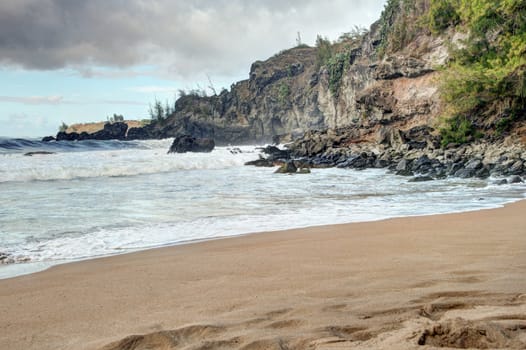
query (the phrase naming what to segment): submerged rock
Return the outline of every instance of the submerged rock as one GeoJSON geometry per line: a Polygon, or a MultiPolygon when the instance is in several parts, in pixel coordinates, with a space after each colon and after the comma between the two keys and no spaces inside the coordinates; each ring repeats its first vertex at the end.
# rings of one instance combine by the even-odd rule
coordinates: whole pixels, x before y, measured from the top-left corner
{"type": "Polygon", "coordinates": [[[17,263],[22,263],[29,262],[31,258],[24,256],[16,256],[6,253],[0,252],[0,264],[5,265],[17,263]]]}
{"type": "Polygon", "coordinates": [[[31,151],[33,152],[28,152],[23,155],[25,156],[42,155],[46,155],[55,154],[55,152],[43,151],[31,151]]]}
{"type": "Polygon", "coordinates": [[[433,181],[434,179],[430,176],[417,176],[409,180],[409,182],[422,182],[433,181]]]}
{"type": "Polygon", "coordinates": [[[521,177],[517,175],[515,175],[511,177],[508,181],[510,184],[523,183],[523,181],[521,177]]]}
{"type": "Polygon", "coordinates": [[[243,165],[251,166],[262,167],[272,167],[274,166],[274,162],[261,156],[260,157],[260,158],[256,160],[247,162],[243,165]]]}

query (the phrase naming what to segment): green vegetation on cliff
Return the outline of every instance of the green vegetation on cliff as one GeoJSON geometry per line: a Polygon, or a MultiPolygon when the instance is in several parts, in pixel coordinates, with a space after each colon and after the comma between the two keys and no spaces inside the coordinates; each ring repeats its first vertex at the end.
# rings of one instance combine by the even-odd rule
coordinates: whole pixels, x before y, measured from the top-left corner
{"type": "Polygon", "coordinates": [[[469,119],[479,129],[490,127],[500,133],[506,131],[514,122],[524,117],[526,105],[526,3],[522,0],[479,0],[475,1],[461,0],[432,0],[432,9],[439,9],[430,13],[430,22],[432,29],[438,29],[438,25],[458,23],[456,29],[468,32],[468,38],[460,43],[459,47],[451,50],[451,59],[442,76],[441,94],[447,105],[448,114],[469,119]]]}
{"type": "Polygon", "coordinates": [[[388,0],[380,20],[380,44],[377,49],[379,57],[394,53],[403,49],[418,33],[452,38],[454,33],[464,33],[465,38],[450,44],[450,57],[441,73],[440,90],[445,106],[444,118],[445,122],[442,130],[443,144],[469,142],[474,139],[475,130],[483,130],[487,136],[504,133],[517,121],[523,118],[526,110],[526,2],[522,0],[388,0]]]}
{"type": "Polygon", "coordinates": [[[360,45],[368,32],[366,29],[356,26],[350,32],[344,33],[334,42],[329,41],[329,40],[318,35],[316,42],[317,56],[317,60],[316,62],[318,67],[326,67],[329,75],[329,89],[333,96],[337,98],[338,97],[343,76],[348,69],[351,63],[352,50],[360,45]]]}
{"type": "Polygon", "coordinates": [[[425,16],[429,10],[429,0],[388,0],[381,15],[379,22],[379,35],[380,43],[378,47],[378,56],[382,57],[388,54],[401,50],[419,34],[425,27],[425,16]]]}

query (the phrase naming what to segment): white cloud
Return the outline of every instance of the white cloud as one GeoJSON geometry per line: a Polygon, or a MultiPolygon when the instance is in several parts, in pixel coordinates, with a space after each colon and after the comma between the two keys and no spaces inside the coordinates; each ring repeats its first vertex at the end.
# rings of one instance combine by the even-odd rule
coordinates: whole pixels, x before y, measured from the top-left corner
{"type": "Polygon", "coordinates": [[[63,96],[55,95],[52,96],[0,96],[0,102],[4,102],[17,103],[29,105],[49,104],[53,104],[70,103],[64,100],[63,96]]]}
{"type": "Polygon", "coordinates": [[[0,64],[17,65],[30,69],[52,69],[74,67],[85,77],[112,76],[111,72],[89,69],[94,66],[112,67],[118,69],[115,74],[132,75],[138,72],[122,68],[144,65],[154,66],[167,78],[187,79],[207,73],[216,78],[231,76],[247,75],[250,64],[257,59],[264,59],[281,50],[295,45],[296,36],[299,31],[305,43],[313,44],[317,33],[336,40],[338,35],[351,29],[354,25],[367,26],[379,17],[385,0],[269,0],[255,1],[233,0],[207,0],[185,1],[161,0],[89,0],[33,0],[15,1],[0,1],[0,64]]]}

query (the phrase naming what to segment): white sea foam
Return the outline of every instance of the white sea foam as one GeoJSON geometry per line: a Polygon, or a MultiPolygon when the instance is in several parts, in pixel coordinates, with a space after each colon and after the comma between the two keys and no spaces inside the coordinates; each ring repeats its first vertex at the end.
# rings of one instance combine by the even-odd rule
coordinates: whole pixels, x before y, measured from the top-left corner
{"type": "Polygon", "coordinates": [[[181,170],[204,169],[218,169],[241,165],[245,162],[254,158],[254,147],[243,147],[243,153],[232,154],[229,147],[217,147],[211,154],[205,153],[167,154],[166,152],[170,145],[170,140],[159,140],[155,141],[144,141],[140,144],[141,148],[131,148],[82,152],[60,152],[52,154],[25,156],[21,153],[15,153],[0,155],[0,182],[46,180],[63,180],[81,178],[128,176],[160,173],[181,170]]]}
{"type": "Polygon", "coordinates": [[[138,142],[134,148],[122,147],[118,149],[92,150],[28,157],[19,154],[0,155],[0,194],[0,252],[29,259],[32,263],[0,268],[0,278],[33,271],[61,262],[126,252],[165,245],[248,233],[326,224],[375,220],[391,217],[453,212],[495,207],[524,197],[525,185],[493,186],[492,181],[452,179],[410,184],[406,178],[387,174],[385,170],[314,169],[310,175],[287,175],[273,174],[274,169],[241,166],[244,162],[257,158],[254,147],[242,147],[243,154],[232,154],[229,149],[220,147],[210,154],[165,154],[170,140],[138,142]]]}

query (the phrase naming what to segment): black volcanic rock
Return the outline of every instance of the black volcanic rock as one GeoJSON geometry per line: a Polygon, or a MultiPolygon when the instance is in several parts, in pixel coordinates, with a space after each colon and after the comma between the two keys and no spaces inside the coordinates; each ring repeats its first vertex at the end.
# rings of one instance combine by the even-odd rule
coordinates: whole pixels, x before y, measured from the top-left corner
{"type": "Polygon", "coordinates": [[[215,143],[213,139],[207,138],[197,138],[187,135],[183,135],[175,138],[168,152],[169,153],[175,153],[198,152],[211,152],[215,147],[215,143]]]}
{"type": "Polygon", "coordinates": [[[289,161],[285,163],[276,170],[275,173],[286,174],[290,174],[298,172],[296,171],[298,170],[293,161],[289,161]]]}
{"type": "Polygon", "coordinates": [[[128,128],[127,124],[123,122],[118,122],[114,123],[105,123],[103,130],[98,131],[92,134],[87,134],[89,135],[87,139],[104,140],[113,140],[115,139],[120,140],[124,140],[126,137],[126,132],[128,128]]]}
{"type": "MultiPolygon", "coordinates": [[[[127,124],[123,122],[117,122],[115,123],[106,123],[103,129],[91,134],[84,132],[80,133],[74,132],[68,133],[64,131],[57,133],[56,138],[57,141],[70,141],[93,140],[126,140],[126,132],[128,128],[127,124]]],[[[47,141],[51,140],[49,136],[42,141],[47,141]]]]}
{"type": "Polygon", "coordinates": [[[262,152],[268,155],[268,159],[273,160],[286,160],[291,158],[289,150],[282,150],[275,146],[270,145],[262,149],[262,152]]]}
{"type": "Polygon", "coordinates": [[[274,162],[261,156],[260,157],[260,158],[256,160],[247,162],[243,165],[251,166],[262,167],[272,167],[274,166],[274,162]]]}
{"type": "Polygon", "coordinates": [[[55,141],[55,137],[51,136],[46,136],[40,141],[45,142],[55,141]]]}
{"type": "Polygon", "coordinates": [[[130,128],[127,133],[126,139],[129,140],[140,140],[155,139],[159,138],[158,136],[153,129],[151,125],[145,125],[147,126],[130,128]]]}
{"type": "Polygon", "coordinates": [[[78,140],[80,135],[76,132],[69,133],[65,132],[59,132],[58,134],[57,132],[56,139],[58,141],[74,141],[78,140]]]}

